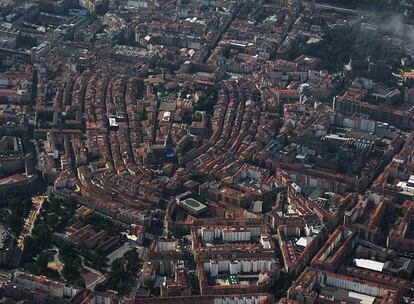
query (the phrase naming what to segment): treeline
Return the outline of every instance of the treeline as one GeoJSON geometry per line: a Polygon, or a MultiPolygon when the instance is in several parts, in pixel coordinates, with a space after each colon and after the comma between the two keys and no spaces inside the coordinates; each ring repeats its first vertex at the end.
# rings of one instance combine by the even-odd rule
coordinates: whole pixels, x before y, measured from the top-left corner
{"type": "Polygon", "coordinates": [[[102,283],[97,285],[95,289],[97,291],[103,291],[112,290],[117,291],[120,295],[124,295],[128,293],[134,283],[139,269],[142,264],[142,260],[140,259],[136,249],[132,249],[126,252],[122,258],[119,258],[114,261],[111,266],[108,280],[102,283]]]}
{"type": "Polygon", "coordinates": [[[17,240],[24,226],[24,221],[29,214],[32,207],[32,203],[31,198],[19,199],[21,198],[13,198],[9,199],[4,199],[0,200],[0,223],[8,228],[13,235],[17,240]]]}
{"type": "Polygon", "coordinates": [[[332,71],[341,70],[344,64],[348,63],[350,59],[361,59],[369,57],[376,60],[389,58],[391,55],[391,50],[374,35],[366,34],[362,33],[359,26],[355,25],[350,29],[339,28],[327,33],[321,42],[312,44],[307,44],[306,42],[298,43],[292,50],[292,52],[289,57],[293,59],[302,54],[316,57],[321,59],[321,68],[332,71]]]}
{"type": "Polygon", "coordinates": [[[56,252],[50,248],[54,245],[59,248],[59,259],[64,263],[64,267],[61,273],[65,280],[71,283],[83,286],[83,281],[79,274],[82,263],[81,259],[71,245],[62,241],[53,234],[56,232],[62,232],[74,214],[77,207],[77,202],[70,199],[63,199],[50,194],[48,199],[44,201],[41,210],[33,228],[31,236],[27,237],[24,244],[24,248],[22,257],[23,267],[30,272],[39,275],[46,275],[53,278],[61,277],[57,271],[48,268],[48,263],[53,261],[53,256],[56,252]]]}

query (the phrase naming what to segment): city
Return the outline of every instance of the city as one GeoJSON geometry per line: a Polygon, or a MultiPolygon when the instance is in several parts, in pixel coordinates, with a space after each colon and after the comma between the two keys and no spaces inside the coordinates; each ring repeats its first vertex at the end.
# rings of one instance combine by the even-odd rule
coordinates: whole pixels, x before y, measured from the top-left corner
{"type": "Polygon", "coordinates": [[[414,304],[414,0],[309,0],[0,0],[0,303],[75,304],[277,304],[320,303],[381,304],[414,304]]]}

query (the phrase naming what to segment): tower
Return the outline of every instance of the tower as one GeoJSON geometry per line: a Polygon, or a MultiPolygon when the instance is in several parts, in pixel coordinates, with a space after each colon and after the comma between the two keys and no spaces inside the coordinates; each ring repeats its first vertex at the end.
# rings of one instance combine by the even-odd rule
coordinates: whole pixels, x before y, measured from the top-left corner
{"type": "Polygon", "coordinates": [[[284,108],[285,104],[284,99],[280,98],[278,98],[278,113],[280,117],[284,117],[284,108]]]}
{"type": "Polygon", "coordinates": [[[31,154],[27,154],[26,156],[25,154],[24,160],[25,170],[26,176],[28,176],[32,175],[34,171],[33,168],[32,156],[31,154]]]}
{"type": "Polygon", "coordinates": [[[165,155],[166,161],[172,161],[174,160],[176,155],[175,153],[172,136],[171,135],[171,131],[169,131],[167,135],[164,143],[165,149],[165,155]]]}

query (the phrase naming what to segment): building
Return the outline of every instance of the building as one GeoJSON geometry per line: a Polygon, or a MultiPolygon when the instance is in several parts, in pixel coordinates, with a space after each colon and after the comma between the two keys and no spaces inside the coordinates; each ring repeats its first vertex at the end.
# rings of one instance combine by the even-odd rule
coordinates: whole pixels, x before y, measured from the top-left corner
{"type": "Polygon", "coordinates": [[[338,270],[339,267],[347,262],[356,246],[356,234],[350,230],[341,226],[332,233],[319,251],[311,261],[311,266],[320,269],[334,272],[338,270]]]}
{"type": "Polygon", "coordinates": [[[12,280],[5,285],[1,286],[6,296],[10,297],[17,300],[31,300],[37,303],[69,303],[70,299],[74,298],[79,291],[80,290],[57,281],[50,280],[43,276],[36,276],[23,272],[16,271],[13,275],[12,280]]]}
{"type": "Polygon", "coordinates": [[[206,304],[227,304],[231,303],[238,304],[274,304],[275,302],[273,295],[264,293],[243,294],[243,295],[236,293],[237,294],[219,295],[193,296],[180,296],[176,297],[154,298],[147,298],[137,299],[130,302],[130,304],[191,304],[195,303],[206,304]]]}
{"type": "Polygon", "coordinates": [[[10,233],[2,226],[0,226],[0,265],[3,266],[7,266],[12,256],[14,247],[14,241],[10,233]]]}
{"type": "Polygon", "coordinates": [[[348,276],[324,271],[312,270],[308,268],[294,281],[288,291],[288,299],[292,299],[302,303],[316,303],[332,301],[342,301],[346,303],[352,303],[356,302],[373,303],[399,303],[401,294],[397,286],[390,286],[348,276]]]}
{"type": "Polygon", "coordinates": [[[102,13],[105,11],[107,4],[105,0],[79,0],[79,5],[83,7],[89,11],[89,13],[102,13]]]}

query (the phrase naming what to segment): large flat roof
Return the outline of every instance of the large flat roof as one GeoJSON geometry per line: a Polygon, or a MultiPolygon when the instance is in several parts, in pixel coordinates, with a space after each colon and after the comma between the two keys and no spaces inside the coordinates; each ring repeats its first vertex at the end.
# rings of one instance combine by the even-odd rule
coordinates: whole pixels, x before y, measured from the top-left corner
{"type": "Polygon", "coordinates": [[[180,201],[179,205],[189,212],[195,214],[197,214],[203,211],[207,208],[207,206],[196,200],[192,198],[187,198],[187,199],[180,201]]]}
{"type": "Polygon", "coordinates": [[[359,267],[363,268],[380,272],[382,272],[384,265],[384,263],[372,260],[366,259],[354,259],[356,266],[359,267]]]}

